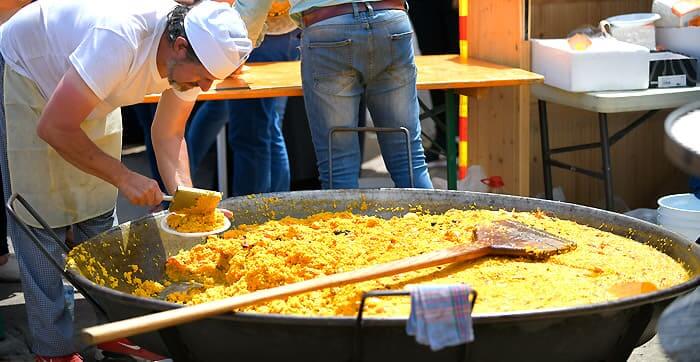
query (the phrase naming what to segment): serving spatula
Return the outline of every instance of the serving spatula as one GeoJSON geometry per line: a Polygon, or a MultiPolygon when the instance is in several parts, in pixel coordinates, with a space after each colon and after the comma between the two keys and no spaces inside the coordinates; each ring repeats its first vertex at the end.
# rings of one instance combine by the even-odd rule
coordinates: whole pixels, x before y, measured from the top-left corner
{"type": "Polygon", "coordinates": [[[161,312],[87,328],[82,330],[82,338],[86,343],[94,344],[181,324],[232,311],[237,308],[248,306],[275,299],[279,299],[311,291],[354,283],[444,264],[476,259],[487,255],[513,256],[541,260],[553,255],[571,250],[577,245],[573,242],[543,231],[534,229],[519,222],[503,220],[477,227],[475,231],[475,241],[420,255],[346,272],[334,274],[227,298],[195,305],[172,309],[161,312]]]}
{"type": "Polygon", "coordinates": [[[173,212],[195,214],[204,214],[213,212],[222,198],[221,192],[214,191],[190,187],[178,186],[174,196],[164,195],[163,200],[166,201],[170,201],[169,211],[173,212]]]}

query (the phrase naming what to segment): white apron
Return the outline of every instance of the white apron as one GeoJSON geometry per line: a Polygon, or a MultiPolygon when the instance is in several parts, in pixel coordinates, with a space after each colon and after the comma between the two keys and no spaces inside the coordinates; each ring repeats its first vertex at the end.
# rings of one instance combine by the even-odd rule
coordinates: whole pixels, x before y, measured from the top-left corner
{"type": "MultiPolygon", "coordinates": [[[[29,203],[47,222],[53,228],[74,224],[108,212],[115,207],[118,192],[117,188],[99,178],[83,172],[65,160],[50,146],[37,136],[37,126],[46,102],[35,82],[15,72],[9,67],[5,67],[4,78],[4,99],[6,123],[8,162],[12,191],[23,196],[29,203]]],[[[87,120],[81,123],[81,127],[87,135],[102,151],[115,158],[120,159],[122,139],[122,126],[120,109],[118,108],[102,120],[87,120]]],[[[28,224],[37,227],[41,226],[20,205],[16,213],[28,224]]]]}

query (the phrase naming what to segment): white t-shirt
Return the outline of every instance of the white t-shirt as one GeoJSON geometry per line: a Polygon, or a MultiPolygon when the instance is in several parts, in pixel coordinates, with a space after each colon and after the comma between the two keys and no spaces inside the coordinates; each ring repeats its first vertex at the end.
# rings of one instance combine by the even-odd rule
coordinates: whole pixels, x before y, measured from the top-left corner
{"type": "MultiPolygon", "coordinates": [[[[72,65],[91,89],[102,100],[91,114],[90,119],[101,119],[118,107],[140,103],[146,94],[161,93],[171,87],[167,78],[161,78],[157,70],[156,55],[159,42],[165,28],[167,15],[177,4],[170,0],[41,0],[25,7],[0,28],[0,49],[7,65],[20,74],[36,82],[44,97],[48,99],[67,70],[72,65]]],[[[183,100],[195,100],[200,90],[195,87],[185,92],[176,92],[183,100]]]]}

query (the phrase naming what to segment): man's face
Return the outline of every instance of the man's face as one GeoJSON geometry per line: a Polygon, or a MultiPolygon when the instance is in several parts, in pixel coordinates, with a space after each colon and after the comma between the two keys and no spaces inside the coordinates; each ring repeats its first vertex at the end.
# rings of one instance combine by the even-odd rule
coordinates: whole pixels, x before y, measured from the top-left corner
{"type": "Polygon", "coordinates": [[[179,91],[186,91],[194,87],[200,87],[203,91],[207,91],[211,86],[213,82],[216,78],[208,72],[204,66],[198,63],[192,61],[186,58],[172,58],[167,61],[167,75],[170,85],[175,89],[179,91]]]}

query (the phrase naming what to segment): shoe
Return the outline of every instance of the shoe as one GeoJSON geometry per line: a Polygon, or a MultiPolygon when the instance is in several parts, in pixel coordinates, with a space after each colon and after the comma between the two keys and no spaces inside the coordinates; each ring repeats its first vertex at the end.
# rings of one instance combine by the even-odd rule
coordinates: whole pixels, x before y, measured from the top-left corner
{"type": "Polygon", "coordinates": [[[9,282],[20,282],[20,274],[17,260],[15,254],[11,253],[6,255],[7,260],[4,264],[0,265],[0,281],[9,282]]]}
{"type": "Polygon", "coordinates": [[[38,356],[40,355],[35,356],[35,362],[82,362],[84,361],[81,355],[77,353],[72,353],[74,354],[63,356],[54,357],[38,356]]]}
{"type": "Polygon", "coordinates": [[[140,361],[167,362],[172,362],[172,359],[162,356],[141,347],[128,339],[125,338],[99,344],[96,346],[102,356],[110,354],[117,354],[126,355],[140,361]]]}

